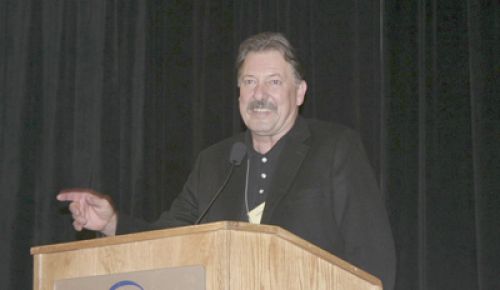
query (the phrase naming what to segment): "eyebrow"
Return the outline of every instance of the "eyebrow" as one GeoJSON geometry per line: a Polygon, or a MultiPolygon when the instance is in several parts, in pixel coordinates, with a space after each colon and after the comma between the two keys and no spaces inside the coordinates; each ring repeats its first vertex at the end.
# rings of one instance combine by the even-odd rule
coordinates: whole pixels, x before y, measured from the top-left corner
{"type": "Polygon", "coordinates": [[[242,75],[240,76],[241,80],[243,78],[251,77],[252,78],[256,78],[256,76],[251,74],[244,74],[246,75],[242,75]]]}
{"type": "MultiPolygon", "coordinates": [[[[282,74],[278,73],[273,73],[269,75],[265,75],[264,78],[270,78],[277,77],[284,78],[284,76],[282,74]]],[[[257,76],[253,74],[244,74],[246,75],[241,75],[240,78],[246,78],[248,77],[253,78],[257,78],[257,76]]]]}
{"type": "Polygon", "coordinates": [[[277,77],[283,78],[283,76],[279,73],[273,73],[273,74],[266,76],[266,78],[270,78],[277,77]]]}

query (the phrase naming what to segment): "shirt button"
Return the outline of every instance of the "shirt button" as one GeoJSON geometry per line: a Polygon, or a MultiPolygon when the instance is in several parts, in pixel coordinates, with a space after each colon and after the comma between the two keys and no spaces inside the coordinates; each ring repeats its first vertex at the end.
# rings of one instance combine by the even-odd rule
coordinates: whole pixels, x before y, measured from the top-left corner
{"type": "Polygon", "coordinates": [[[263,194],[264,193],[264,189],[259,189],[259,194],[263,194]]]}
{"type": "Polygon", "coordinates": [[[262,163],[265,163],[269,160],[265,157],[261,157],[263,158],[261,159],[262,163]]]}
{"type": "Polygon", "coordinates": [[[267,177],[266,173],[261,173],[261,178],[264,179],[267,177]]]}

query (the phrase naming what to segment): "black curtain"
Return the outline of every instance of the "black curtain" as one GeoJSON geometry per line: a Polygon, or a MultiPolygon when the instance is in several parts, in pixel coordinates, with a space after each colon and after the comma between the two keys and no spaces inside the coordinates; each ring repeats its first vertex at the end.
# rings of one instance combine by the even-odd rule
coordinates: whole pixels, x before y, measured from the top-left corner
{"type": "Polygon", "coordinates": [[[0,283],[2,289],[30,289],[32,277],[30,246],[92,238],[92,232],[75,233],[65,205],[54,200],[58,190],[70,187],[89,187],[110,194],[121,211],[152,220],[168,207],[182,185],[198,152],[205,147],[243,129],[238,113],[234,61],[239,42],[251,34],[269,30],[284,32],[296,46],[305,68],[309,88],[302,115],[345,124],[360,132],[385,198],[397,246],[398,262],[397,289],[500,289],[500,178],[499,25],[499,5],[497,1],[465,0],[374,1],[330,0],[301,1],[283,0],[238,1],[222,0],[192,1],[74,1],[0,0],[0,243],[0,283]]]}
{"type": "Polygon", "coordinates": [[[384,55],[385,99],[384,127],[386,131],[384,181],[399,257],[399,269],[397,285],[402,289],[500,289],[499,271],[500,267],[500,107],[499,76],[500,68],[499,19],[499,1],[469,1],[386,1],[384,13],[385,45],[384,55]]]}

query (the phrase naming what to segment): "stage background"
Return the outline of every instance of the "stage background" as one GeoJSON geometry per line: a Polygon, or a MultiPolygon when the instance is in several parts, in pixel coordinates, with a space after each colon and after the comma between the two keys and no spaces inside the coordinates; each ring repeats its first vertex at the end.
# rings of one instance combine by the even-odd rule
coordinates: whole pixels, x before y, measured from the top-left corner
{"type": "Polygon", "coordinates": [[[388,209],[397,247],[398,261],[397,289],[500,289],[500,189],[499,2],[475,0],[362,1],[358,0],[289,1],[285,0],[236,1],[224,0],[190,1],[74,1],[0,0],[0,252],[0,289],[30,289],[32,277],[30,246],[92,238],[92,233],[75,234],[65,205],[54,200],[58,190],[71,187],[89,187],[110,194],[121,211],[152,220],[167,208],[180,190],[198,152],[203,148],[242,129],[237,107],[237,93],[233,63],[238,44],[249,35],[262,31],[280,31],[286,34],[297,48],[305,68],[309,89],[302,112],[305,116],[342,123],[359,131],[379,181],[388,209]]]}

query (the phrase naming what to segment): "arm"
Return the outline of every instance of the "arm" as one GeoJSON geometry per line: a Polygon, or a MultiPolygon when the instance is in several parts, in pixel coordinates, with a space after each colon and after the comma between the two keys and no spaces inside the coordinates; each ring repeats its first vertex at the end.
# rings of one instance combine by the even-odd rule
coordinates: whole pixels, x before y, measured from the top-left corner
{"type": "Polygon", "coordinates": [[[87,189],[78,189],[64,190],[56,196],[59,201],[70,201],[69,208],[73,218],[73,227],[78,231],[86,229],[100,232],[107,236],[113,236],[117,234],[124,234],[134,232],[192,224],[196,220],[197,214],[197,208],[194,204],[194,198],[187,182],[182,193],[174,201],[170,211],[165,211],[156,222],[152,223],[127,215],[118,213],[114,208],[110,197],[106,195],[87,189]]]}
{"type": "Polygon", "coordinates": [[[123,234],[142,231],[192,224],[196,218],[197,212],[193,204],[192,192],[189,188],[189,184],[187,183],[182,193],[174,202],[170,211],[165,211],[156,222],[150,223],[138,218],[123,214],[118,213],[114,208],[110,197],[106,195],[87,189],[78,189],[64,190],[56,196],[59,201],[70,201],[69,208],[73,218],[73,227],[78,231],[86,229],[100,232],[107,236],[113,236],[117,234],[123,234]]]}
{"type": "Polygon", "coordinates": [[[75,229],[79,231],[83,228],[100,232],[107,236],[172,227],[190,225],[195,222],[199,214],[198,210],[199,202],[198,192],[199,182],[201,157],[198,157],[194,167],[183,189],[173,202],[171,208],[167,211],[163,212],[156,221],[151,223],[135,217],[117,212],[113,206],[110,197],[87,189],[81,189],[67,190],[60,193],[57,197],[58,201],[71,201],[69,208],[72,214],[74,220],[73,225],[75,229]]]}

